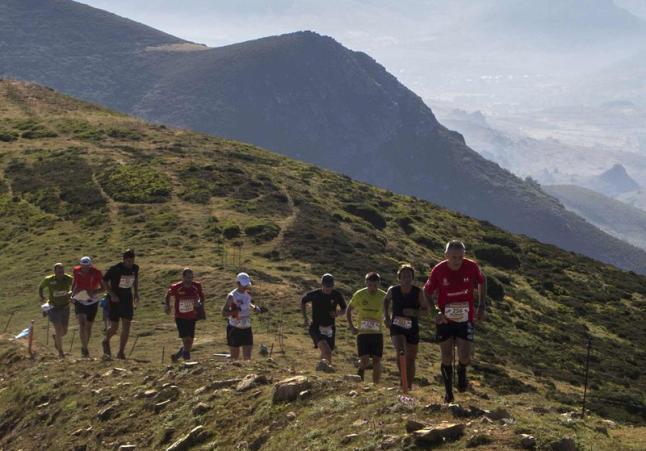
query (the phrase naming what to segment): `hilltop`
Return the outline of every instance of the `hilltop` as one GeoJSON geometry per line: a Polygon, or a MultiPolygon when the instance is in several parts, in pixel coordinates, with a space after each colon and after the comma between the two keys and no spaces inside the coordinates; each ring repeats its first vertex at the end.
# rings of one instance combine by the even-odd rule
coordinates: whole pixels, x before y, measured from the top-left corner
{"type": "MultiPolygon", "coordinates": [[[[345,295],[360,287],[364,272],[377,269],[390,284],[399,261],[411,261],[418,269],[418,283],[441,257],[443,242],[462,237],[489,277],[490,319],[479,329],[473,375],[475,391],[458,400],[483,410],[507,409],[516,422],[489,424],[475,408],[464,436],[454,446],[462,449],[471,437],[485,431],[494,441],[488,446],[504,450],[519,443],[521,433],[534,434],[542,447],[565,436],[574,436],[580,445],[606,448],[643,443],[646,381],[639,363],[645,359],[646,331],[636,326],[645,320],[646,278],[518,235],[415,198],[394,194],[274,153],[229,140],[151,124],[23,82],[4,81],[0,83],[0,205],[1,285],[0,317],[3,325],[12,312],[11,330],[17,332],[38,312],[35,287],[56,260],[70,265],[82,255],[91,254],[102,270],[115,261],[124,247],[135,246],[142,271],[142,301],[132,333],[140,338],[132,359],[124,363],[76,360],[79,344],[64,364],[53,360],[45,344],[45,322],[37,317],[36,339],[38,355],[34,361],[24,359],[24,350],[2,340],[0,386],[0,445],[9,448],[60,447],[86,443],[88,447],[111,447],[131,441],[141,447],[159,447],[166,434],[172,442],[198,423],[211,433],[212,447],[228,447],[266,435],[265,449],[339,447],[347,434],[361,430],[352,445],[370,450],[395,434],[395,443],[405,443],[404,423],[409,416],[432,423],[455,418],[449,409],[431,406],[439,402],[439,353],[425,321],[420,352],[420,383],[414,407],[401,406],[392,388],[397,386],[394,362],[388,360],[383,388],[352,388],[342,375],[353,372],[354,340],[343,324],[339,328],[338,373],[331,375],[314,374],[315,357],[298,314],[300,294],[314,286],[322,271],[333,271],[345,295]],[[262,358],[243,366],[220,363],[211,354],[224,350],[224,326],[216,314],[238,269],[247,269],[255,279],[255,298],[271,312],[257,321],[258,343],[275,344],[273,363],[262,358]],[[209,319],[198,327],[197,368],[159,366],[162,346],[168,351],[178,345],[172,321],[162,314],[161,303],[166,288],[188,264],[205,286],[209,319]],[[312,399],[278,408],[271,403],[271,383],[301,371],[313,380],[312,399]],[[218,391],[209,383],[251,373],[264,374],[272,382],[240,395],[233,391],[218,391]],[[580,410],[587,338],[593,343],[589,398],[590,418],[583,423],[567,413],[580,410]],[[174,408],[155,414],[145,396],[145,390],[170,391],[174,408]],[[275,332],[281,327],[286,334],[285,355],[280,354],[275,332]],[[115,407],[103,420],[97,419],[98,412],[115,407]],[[603,419],[620,422],[614,430],[603,419]],[[244,416],[230,414],[241,407],[244,416]]],[[[90,350],[93,356],[99,355],[98,323],[90,350]]]]}

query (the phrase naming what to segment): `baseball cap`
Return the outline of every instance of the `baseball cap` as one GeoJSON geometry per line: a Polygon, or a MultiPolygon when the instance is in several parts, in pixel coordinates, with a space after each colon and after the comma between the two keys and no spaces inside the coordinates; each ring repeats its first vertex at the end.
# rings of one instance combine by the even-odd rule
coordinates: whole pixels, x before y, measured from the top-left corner
{"type": "Polygon", "coordinates": [[[321,283],[323,286],[330,287],[334,286],[334,278],[331,274],[327,273],[323,275],[321,279],[321,283]]]}
{"type": "Polygon", "coordinates": [[[85,256],[80,259],[80,265],[83,266],[91,266],[92,262],[91,257],[87,256],[85,256]]]}
{"type": "Polygon", "coordinates": [[[237,282],[239,282],[241,286],[246,287],[252,285],[250,276],[246,273],[242,272],[238,274],[236,278],[237,282]]]}

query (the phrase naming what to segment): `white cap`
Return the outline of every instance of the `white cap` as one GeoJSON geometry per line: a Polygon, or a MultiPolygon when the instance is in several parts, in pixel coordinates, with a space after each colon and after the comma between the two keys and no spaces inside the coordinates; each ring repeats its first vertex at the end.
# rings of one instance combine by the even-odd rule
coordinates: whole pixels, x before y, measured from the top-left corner
{"type": "Polygon", "coordinates": [[[87,256],[85,256],[80,259],[80,265],[85,266],[91,266],[92,262],[91,257],[87,256]]]}
{"type": "Polygon", "coordinates": [[[237,275],[236,279],[240,284],[240,285],[244,287],[251,286],[251,280],[250,276],[246,273],[242,272],[237,275]]]}

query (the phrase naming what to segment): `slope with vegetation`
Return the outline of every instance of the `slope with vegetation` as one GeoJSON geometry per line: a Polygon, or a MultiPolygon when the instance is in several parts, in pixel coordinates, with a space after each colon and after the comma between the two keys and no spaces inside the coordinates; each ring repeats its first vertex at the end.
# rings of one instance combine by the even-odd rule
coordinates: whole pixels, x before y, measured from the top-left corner
{"type": "MultiPolygon", "coordinates": [[[[637,325],[645,322],[646,278],[491,226],[415,198],[395,194],[245,144],[145,123],[23,82],[0,83],[0,133],[13,137],[0,145],[0,287],[0,319],[16,332],[38,313],[35,288],[56,260],[69,265],[89,253],[102,270],[115,261],[124,247],[135,246],[142,270],[141,301],[133,331],[138,341],[131,360],[121,363],[69,358],[63,363],[54,360],[46,345],[45,321],[36,318],[36,359],[24,359],[25,350],[3,340],[0,346],[0,447],[58,449],[85,444],[89,449],[114,447],[129,442],[145,448],[158,448],[175,440],[199,423],[206,429],[202,445],[212,448],[280,449],[288,445],[300,449],[402,447],[414,440],[403,430],[406,420],[413,417],[435,424],[445,420],[465,422],[466,434],[451,446],[462,448],[475,436],[485,434],[499,450],[517,446],[523,433],[535,435],[541,447],[567,436],[582,445],[603,448],[643,443],[646,377],[640,367],[645,358],[646,331],[637,325]],[[418,269],[418,283],[441,257],[443,242],[462,237],[489,277],[490,314],[487,322],[478,327],[473,378],[474,391],[459,398],[464,406],[473,405],[468,414],[440,407],[439,354],[432,341],[430,320],[424,320],[416,403],[401,403],[397,397],[397,375],[388,344],[384,387],[356,386],[341,375],[354,372],[354,337],[340,324],[335,374],[314,374],[315,352],[301,324],[299,294],[315,286],[321,272],[331,271],[346,295],[361,286],[364,273],[378,269],[390,284],[400,261],[411,261],[418,269]],[[254,296],[270,313],[256,318],[257,344],[273,345],[273,358],[242,365],[219,362],[211,354],[224,350],[224,324],[216,315],[238,269],[248,270],[255,279],[254,296]],[[166,357],[178,344],[173,322],[160,309],[165,290],[187,264],[193,267],[206,289],[209,319],[198,326],[197,367],[159,366],[163,347],[166,357]],[[264,375],[270,383],[300,372],[311,377],[311,398],[285,405],[271,404],[271,385],[262,382],[247,392],[225,389],[214,382],[250,374],[264,375]],[[580,410],[587,338],[593,346],[588,403],[591,413],[584,423],[567,412],[580,410]],[[511,421],[482,419],[499,407],[511,421]],[[285,355],[277,339],[278,329],[285,333],[285,355]],[[158,405],[169,398],[171,409],[158,405]]],[[[99,355],[98,323],[90,349],[93,356],[99,355]]],[[[78,347],[68,335],[65,346],[78,347]]]]}

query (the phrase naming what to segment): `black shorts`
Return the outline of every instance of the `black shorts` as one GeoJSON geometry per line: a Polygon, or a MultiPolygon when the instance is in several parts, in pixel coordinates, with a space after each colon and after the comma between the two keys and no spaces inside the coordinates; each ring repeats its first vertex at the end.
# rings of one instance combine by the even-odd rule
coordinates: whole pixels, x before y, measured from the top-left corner
{"type": "Polygon", "coordinates": [[[436,336],[438,341],[442,342],[454,337],[460,338],[468,341],[473,342],[474,338],[474,332],[473,323],[469,321],[466,322],[458,323],[453,322],[437,325],[437,331],[436,336]]]}
{"type": "Polygon", "coordinates": [[[315,348],[317,348],[319,342],[323,340],[327,342],[332,351],[335,347],[335,342],[336,330],[334,326],[332,326],[332,336],[329,336],[322,334],[318,326],[311,324],[309,330],[310,337],[312,338],[315,348]]]}
{"type": "Polygon", "coordinates": [[[179,338],[188,338],[186,337],[194,338],[195,334],[195,330],[196,320],[183,318],[175,318],[176,325],[178,330],[179,338]]]}
{"type": "Polygon", "coordinates": [[[383,335],[380,333],[372,333],[368,334],[362,334],[357,336],[357,343],[358,355],[359,357],[366,356],[377,357],[381,358],[383,354],[383,335]]]}
{"type": "Polygon", "coordinates": [[[413,327],[409,329],[406,329],[399,326],[391,325],[390,330],[390,336],[404,335],[408,344],[416,345],[420,342],[419,333],[419,329],[418,325],[413,325],[413,327]]]}
{"type": "Polygon", "coordinates": [[[247,328],[239,328],[229,325],[227,327],[227,343],[229,347],[253,346],[253,335],[251,327],[247,328]]]}
{"type": "Polygon", "coordinates": [[[134,315],[134,307],[132,299],[120,299],[120,301],[116,303],[111,301],[108,302],[108,317],[111,322],[118,322],[120,318],[132,320],[134,315]]]}
{"type": "Polygon", "coordinates": [[[90,305],[84,305],[79,302],[74,303],[75,314],[78,315],[82,314],[86,316],[87,321],[92,322],[94,321],[98,310],[98,302],[90,305]]]}

